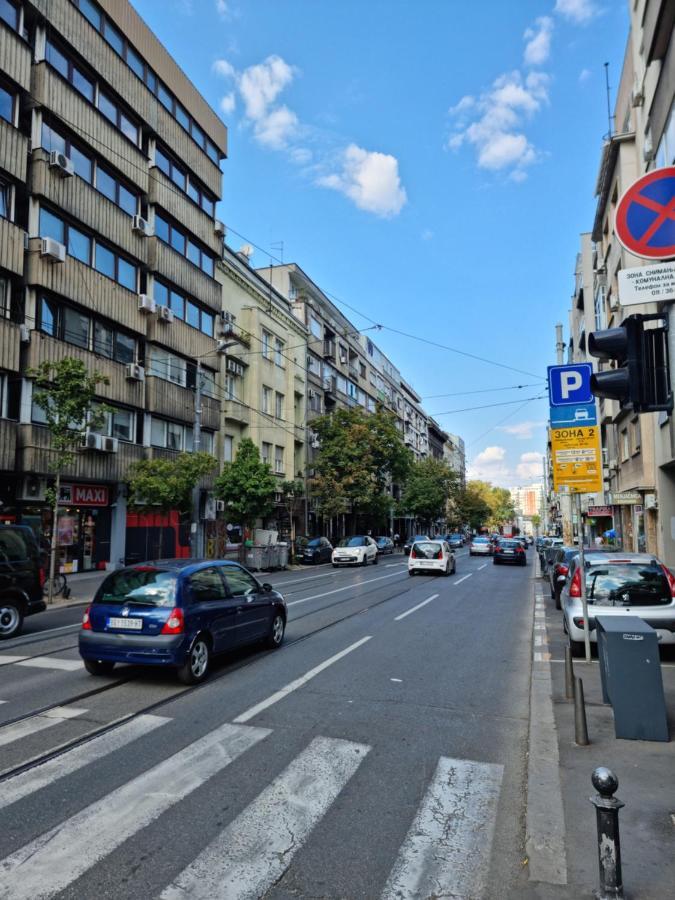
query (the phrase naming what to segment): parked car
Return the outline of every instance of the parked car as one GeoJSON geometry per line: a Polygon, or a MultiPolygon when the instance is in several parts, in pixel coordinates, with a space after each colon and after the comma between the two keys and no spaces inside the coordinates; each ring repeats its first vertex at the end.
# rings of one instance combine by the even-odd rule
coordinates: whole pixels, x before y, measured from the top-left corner
{"type": "Polygon", "coordinates": [[[394,543],[392,539],[386,536],[380,536],[375,538],[378,555],[394,554],[394,543]]]}
{"type": "Polygon", "coordinates": [[[563,538],[559,537],[554,537],[546,539],[539,553],[541,565],[541,570],[542,576],[547,576],[548,572],[548,568],[557,550],[564,545],[563,538]]]}
{"type": "Polygon", "coordinates": [[[522,565],[527,565],[527,560],[526,553],[521,541],[517,539],[501,539],[494,548],[493,563],[495,565],[504,563],[508,563],[522,565]]]}
{"type": "Polygon", "coordinates": [[[491,555],[493,551],[493,545],[490,539],[484,536],[473,537],[469,547],[469,556],[480,555],[491,555]]]}
{"type": "Polygon", "coordinates": [[[22,630],[23,622],[26,617],[45,610],[46,606],[43,596],[43,586],[45,579],[45,571],[41,564],[39,549],[33,533],[29,527],[12,525],[0,525],[0,640],[17,636],[22,630]]]}
{"type": "Polygon", "coordinates": [[[428,535],[414,535],[406,540],[404,544],[404,553],[407,557],[410,554],[412,546],[416,541],[422,541],[430,539],[428,535]]]}
{"type": "Polygon", "coordinates": [[[358,565],[367,566],[369,562],[377,564],[378,560],[377,545],[371,536],[356,535],[351,537],[347,537],[340,540],[332,552],[332,562],[334,569],[341,565],[358,565]]]}
{"type": "Polygon", "coordinates": [[[465,541],[463,535],[458,533],[454,533],[447,536],[446,539],[451,549],[458,549],[464,546],[465,541]]]}
{"type": "Polygon", "coordinates": [[[569,572],[569,567],[572,560],[578,553],[578,548],[566,546],[557,549],[548,571],[549,584],[551,592],[551,596],[554,600],[556,609],[561,610],[561,591],[569,572]]]}
{"type": "Polygon", "coordinates": [[[424,539],[413,543],[408,560],[408,574],[412,576],[419,573],[429,572],[448,576],[456,572],[456,565],[455,556],[447,541],[436,539],[424,539]]]}
{"type": "Polygon", "coordinates": [[[317,564],[331,561],[333,547],[326,537],[316,537],[310,539],[304,546],[300,560],[301,562],[311,564],[317,564]]]}
{"type": "Polygon", "coordinates": [[[240,646],[263,641],[272,649],[279,647],[283,641],[287,617],[286,605],[283,596],[266,583],[261,584],[249,571],[235,562],[177,559],[156,561],[127,567],[112,573],[101,583],[91,604],[84,613],[79,638],[79,651],[87,671],[93,675],[106,675],[111,673],[116,662],[176,668],[180,680],[187,684],[202,682],[208,674],[212,657],[240,646]]]}
{"type": "MultiPolygon", "coordinates": [[[[675,644],[673,625],[675,618],[675,577],[666,566],[651,554],[623,553],[618,555],[589,551],[585,555],[585,582],[589,616],[590,641],[597,642],[595,619],[596,615],[611,616],[639,616],[655,629],[661,644],[675,644]]],[[[573,655],[582,655],[584,648],[584,628],[581,595],[581,574],[580,559],[578,555],[572,559],[569,573],[561,594],[565,630],[568,634],[573,655]]]]}
{"type": "Polygon", "coordinates": [[[528,544],[527,538],[523,536],[517,536],[519,537],[515,538],[520,543],[524,550],[527,550],[529,545],[528,544]]]}

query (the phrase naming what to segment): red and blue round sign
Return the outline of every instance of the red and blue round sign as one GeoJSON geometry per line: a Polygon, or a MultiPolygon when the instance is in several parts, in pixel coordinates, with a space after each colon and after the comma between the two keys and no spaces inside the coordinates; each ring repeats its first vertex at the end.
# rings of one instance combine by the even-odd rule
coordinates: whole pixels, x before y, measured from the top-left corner
{"type": "Polygon", "coordinates": [[[650,259],[663,259],[675,257],[675,166],[654,170],[634,182],[623,195],[618,204],[615,223],[615,231],[618,239],[625,249],[634,255],[650,259]]]}

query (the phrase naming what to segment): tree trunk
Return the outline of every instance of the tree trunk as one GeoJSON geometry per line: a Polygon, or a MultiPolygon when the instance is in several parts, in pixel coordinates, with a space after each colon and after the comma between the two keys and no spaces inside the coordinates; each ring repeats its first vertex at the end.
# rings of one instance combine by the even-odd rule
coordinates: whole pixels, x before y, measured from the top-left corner
{"type": "Polygon", "coordinates": [[[48,595],[48,605],[53,604],[53,588],[55,572],[56,556],[58,537],[58,505],[60,490],[60,472],[56,472],[54,503],[52,513],[53,518],[51,540],[49,570],[48,595]]]}

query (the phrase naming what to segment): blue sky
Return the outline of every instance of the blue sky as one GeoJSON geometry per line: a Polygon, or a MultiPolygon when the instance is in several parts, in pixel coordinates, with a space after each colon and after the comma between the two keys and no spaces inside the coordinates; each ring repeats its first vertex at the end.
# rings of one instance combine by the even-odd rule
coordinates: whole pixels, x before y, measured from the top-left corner
{"type": "Polygon", "coordinates": [[[540,477],[547,401],[521,402],[543,393],[546,366],[554,362],[554,324],[566,321],[579,233],[591,229],[600,150],[607,123],[603,62],[610,62],[610,84],[617,86],[627,36],[628,0],[491,0],[479,5],[449,0],[133,0],[138,10],[229,127],[229,159],[224,162],[223,199],[217,215],[229,226],[229,243],[236,249],[247,241],[257,246],[252,265],[265,266],[273,256],[298,263],[343,308],[359,328],[381,323],[382,330],[369,332],[424,398],[425,407],[444,427],[465,437],[470,473],[509,487],[540,477]],[[397,330],[514,368],[499,368],[399,334],[397,330]],[[458,410],[513,400],[520,403],[467,411],[458,410]]]}

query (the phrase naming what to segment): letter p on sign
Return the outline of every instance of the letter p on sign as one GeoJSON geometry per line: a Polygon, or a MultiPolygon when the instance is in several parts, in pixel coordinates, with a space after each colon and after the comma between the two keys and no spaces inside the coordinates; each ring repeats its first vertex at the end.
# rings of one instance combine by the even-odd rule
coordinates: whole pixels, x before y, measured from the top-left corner
{"type": "Polygon", "coordinates": [[[550,405],[554,406],[582,405],[593,403],[594,399],[590,389],[590,380],[592,372],[592,365],[588,363],[578,363],[569,365],[553,366],[548,368],[549,395],[550,405]]]}

